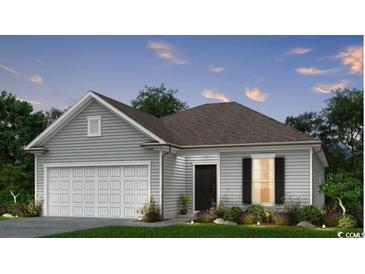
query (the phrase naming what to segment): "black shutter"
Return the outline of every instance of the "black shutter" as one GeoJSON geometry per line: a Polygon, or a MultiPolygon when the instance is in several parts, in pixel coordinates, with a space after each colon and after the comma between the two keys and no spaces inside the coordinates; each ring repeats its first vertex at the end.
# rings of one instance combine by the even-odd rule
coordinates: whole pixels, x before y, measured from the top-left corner
{"type": "Polygon", "coordinates": [[[277,157],[279,158],[275,158],[275,204],[281,204],[286,201],[284,201],[285,191],[285,158],[281,157],[277,157]]]}
{"type": "Polygon", "coordinates": [[[243,182],[242,186],[243,186],[242,190],[243,204],[251,204],[252,200],[252,194],[251,196],[252,190],[252,162],[251,158],[244,158],[243,161],[243,174],[242,172],[243,178],[243,182]]]}

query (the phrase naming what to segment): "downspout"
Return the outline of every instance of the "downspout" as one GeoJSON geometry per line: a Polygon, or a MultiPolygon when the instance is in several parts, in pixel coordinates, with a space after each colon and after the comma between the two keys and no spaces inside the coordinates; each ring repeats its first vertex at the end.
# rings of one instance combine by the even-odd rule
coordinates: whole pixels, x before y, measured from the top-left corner
{"type": "Polygon", "coordinates": [[[169,146],[169,150],[168,151],[163,153],[161,157],[161,202],[161,219],[164,220],[164,158],[167,154],[171,153],[171,146],[169,146]]]}

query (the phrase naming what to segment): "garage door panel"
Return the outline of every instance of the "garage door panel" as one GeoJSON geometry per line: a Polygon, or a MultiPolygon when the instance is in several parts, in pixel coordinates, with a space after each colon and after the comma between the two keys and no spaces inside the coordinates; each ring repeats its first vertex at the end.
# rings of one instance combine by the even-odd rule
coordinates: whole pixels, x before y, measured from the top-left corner
{"type": "Polygon", "coordinates": [[[48,209],[48,215],[53,216],[71,216],[127,218],[133,218],[137,217],[136,211],[144,206],[142,205],[148,201],[149,181],[148,175],[149,171],[148,166],[139,166],[81,167],[48,168],[48,195],[47,199],[48,209]]]}

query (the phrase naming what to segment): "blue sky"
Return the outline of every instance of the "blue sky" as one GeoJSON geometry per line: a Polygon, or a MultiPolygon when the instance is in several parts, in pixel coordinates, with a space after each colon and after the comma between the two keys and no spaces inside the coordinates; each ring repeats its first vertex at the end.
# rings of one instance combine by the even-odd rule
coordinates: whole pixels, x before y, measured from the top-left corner
{"type": "Polygon", "coordinates": [[[178,89],[178,97],[187,102],[191,107],[206,103],[226,101],[235,101],[282,121],[289,115],[296,115],[305,111],[319,111],[324,105],[324,100],[333,96],[331,89],[338,87],[363,88],[363,36],[358,36],[0,36],[0,90],[7,90],[21,99],[31,101],[36,110],[45,110],[53,106],[62,109],[74,103],[89,90],[94,90],[128,104],[145,85],[159,85],[163,82],[169,88],[178,89]]]}

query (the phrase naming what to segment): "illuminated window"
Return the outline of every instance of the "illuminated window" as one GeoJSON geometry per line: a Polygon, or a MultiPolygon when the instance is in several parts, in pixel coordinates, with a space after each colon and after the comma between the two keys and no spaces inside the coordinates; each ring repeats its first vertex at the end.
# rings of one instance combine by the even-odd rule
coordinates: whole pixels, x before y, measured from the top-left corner
{"type": "Polygon", "coordinates": [[[252,169],[253,173],[252,186],[252,200],[253,204],[257,204],[270,205],[274,204],[275,200],[275,193],[274,186],[275,188],[274,165],[275,163],[274,158],[268,158],[252,158],[252,169]]]}

